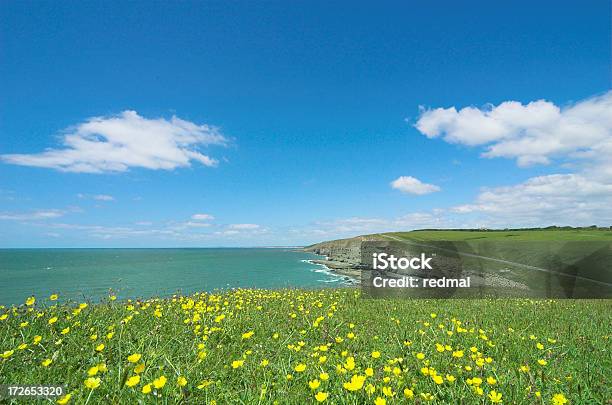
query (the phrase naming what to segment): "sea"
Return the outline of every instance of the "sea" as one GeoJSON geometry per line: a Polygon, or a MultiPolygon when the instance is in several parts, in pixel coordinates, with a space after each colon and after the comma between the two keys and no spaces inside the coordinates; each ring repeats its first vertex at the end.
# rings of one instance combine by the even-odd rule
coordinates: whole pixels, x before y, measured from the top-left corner
{"type": "Polygon", "coordinates": [[[43,300],[51,294],[59,294],[61,300],[87,301],[98,302],[112,294],[121,299],[132,299],[171,296],[175,294],[188,294],[203,291],[225,290],[235,288],[319,288],[340,286],[351,283],[347,278],[333,274],[324,266],[312,263],[311,260],[322,257],[292,248],[186,248],[182,249],[0,249],[0,305],[22,304],[26,298],[33,295],[43,300]]]}

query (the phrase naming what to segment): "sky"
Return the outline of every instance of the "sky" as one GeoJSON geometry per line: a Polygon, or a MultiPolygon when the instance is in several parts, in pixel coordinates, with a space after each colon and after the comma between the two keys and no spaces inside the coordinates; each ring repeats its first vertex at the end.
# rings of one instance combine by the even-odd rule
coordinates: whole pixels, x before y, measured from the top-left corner
{"type": "Polygon", "coordinates": [[[500,3],[487,1],[445,2],[212,1],[208,2],[1,2],[0,16],[0,247],[97,247],[288,246],[377,232],[426,228],[519,227],[558,225],[612,225],[612,123],[610,2],[598,1],[580,2],[549,1],[500,3]]]}

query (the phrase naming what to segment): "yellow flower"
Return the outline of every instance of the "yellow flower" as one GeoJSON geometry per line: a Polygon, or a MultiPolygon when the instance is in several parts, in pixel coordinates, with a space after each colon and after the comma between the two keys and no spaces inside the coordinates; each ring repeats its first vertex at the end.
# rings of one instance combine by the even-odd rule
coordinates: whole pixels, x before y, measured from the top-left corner
{"type": "Polygon", "coordinates": [[[96,374],[100,371],[99,370],[98,366],[94,366],[90,368],[89,367],[88,373],[87,371],[88,376],[92,377],[93,376],[98,375],[96,374]]]}
{"type": "Polygon", "coordinates": [[[141,354],[139,353],[134,353],[127,357],[127,359],[130,363],[134,363],[138,362],[141,358],[141,354]]]}
{"type": "Polygon", "coordinates": [[[321,391],[316,394],[315,393],[315,398],[317,401],[318,402],[323,402],[327,399],[329,394],[324,392],[321,392],[321,391]]]}
{"type": "Polygon", "coordinates": [[[417,353],[416,358],[420,360],[422,360],[426,357],[425,356],[422,352],[418,352],[420,353],[417,353]]]}
{"type": "Polygon", "coordinates": [[[405,397],[409,399],[413,398],[414,397],[414,393],[413,390],[409,389],[410,388],[405,388],[403,392],[405,397]]]}
{"type": "Polygon", "coordinates": [[[486,380],[489,385],[495,385],[497,382],[498,381],[494,378],[490,376],[486,378],[488,379],[486,380]]]}
{"type": "Polygon", "coordinates": [[[319,374],[319,378],[324,381],[327,381],[329,378],[329,374],[325,372],[323,372],[319,374]]]}
{"type": "Polygon", "coordinates": [[[105,372],[108,370],[107,367],[108,366],[104,363],[99,363],[97,367],[99,371],[104,373],[105,372]]]}
{"type": "Polygon", "coordinates": [[[95,348],[96,351],[99,352],[103,351],[105,347],[106,346],[102,343],[98,345],[95,348]]]}
{"type": "Polygon", "coordinates": [[[140,375],[135,375],[133,376],[128,378],[125,384],[126,385],[130,387],[133,387],[139,384],[140,380],[140,375]]]}
{"type": "Polygon", "coordinates": [[[391,387],[386,386],[382,388],[382,391],[385,396],[390,397],[394,396],[396,394],[392,391],[391,387]]]}
{"type": "Polygon", "coordinates": [[[494,403],[500,403],[502,402],[501,397],[502,399],[502,393],[499,393],[494,390],[492,390],[489,394],[488,396],[491,402],[494,403]]]}
{"type": "Polygon", "coordinates": [[[34,336],[33,340],[33,344],[35,344],[35,345],[41,342],[42,338],[40,335],[35,335],[37,336],[34,336]]]}
{"type": "Polygon", "coordinates": [[[432,394],[428,393],[420,393],[421,398],[426,401],[432,401],[434,398],[432,394]]]}
{"type": "Polygon", "coordinates": [[[267,359],[263,359],[260,364],[263,368],[264,367],[268,366],[269,362],[267,359]]]}
{"type": "Polygon", "coordinates": [[[59,399],[57,401],[58,404],[63,405],[67,404],[70,400],[71,396],[70,392],[59,399]]]}
{"type": "Polygon", "coordinates": [[[67,328],[62,329],[61,334],[63,334],[64,335],[69,333],[70,331],[70,327],[65,327],[67,328]]]}
{"type": "Polygon", "coordinates": [[[28,298],[27,298],[25,302],[27,306],[31,306],[35,304],[36,300],[37,299],[33,296],[32,296],[28,298]]]}
{"type": "Polygon", "coordinates": [[[371,357],[374,358],[379,358],[381,355],[381,353],[377,351],[373,351],[371,354],[371,357]]]}
{"type": "Polygon", "coordinates": [[[47,367],[52,363],[52,360],[50,359],[45,359],[42,363],[41,362],[42,366],[47,367]]]}
{"type": "Polygon", "coordinates": [[[48,320],[48,324],[51,325],[57,322],[58,318],[57,317],[53,317],[48,320]]]}
{"type": "Polygon", "coordinates": [[[386,400],[384,398],[378,397],[377,397],[374,402],[375,405],[386,405],[386,400]]]}
{"type": "Polygon", "coordinates": [[[568,401],[564,395],[565,394],[559,393],[557,394],[555,394],[552,399],[552,404],[555,405],[563,405],[568,403],[568,401]]]}
{"type": "Polygon", "coordinates": [[[319,362],[320,364],[324,364],[327,360],[327,356],[320,356],[319,358],[319,362]]]}
{"type": "Polygon", "coordinates": [[[23,343],[19,345],[18,348],[19,350],[23,350],[27,348],[28,345],[25,343],[23,343]]]}
{"type": "Polygon", "coordinates": [[[438,385],[443,384],[444,380],[441,376],[437,375],[436,375],[432,377],[433,381],[438,385]]]}
{"type": "Polygon", "coordinates": [[[357,375],[353,375],[350,382],[344,382],[343,387],[347,390],[351,391],[355,391],[359,390],[363,387],[366,377],[364,376],[357,375]]]}
{"type": "Polygon", "coordinates": [[[374,372],[372,368],[367,368],[365,371],[366,376],[370,377],[374,375],[374,372]]]}
{"type": "Polygon", "coordinates": [[[310,389],[315,390],[319,387],[321,383],[320,382],[318,379],[316,379],[308,382],[310,389]]]}
{"type": "Polygon", "coordinates": [[[204,380],[196,387],[199,389],[203,389],[215,383],[213,382],[215,381],[208,380],[204,380]]]}
{"type": "Polygon", "coordinates": [[[302,363],[301,363],[297,365],[296,365],[294,369],[297,373],[302,372],[306,370],[306,365],[302,363]]]}
{"type": "Polygon", "coordinates": [[[542,350],[544,349],[544,345],[538,342],[536,345],[537,349],[542,350]]]}
{"type": "Polygon", "coordinates": [[[58,299],[58,294],[52,294],[51,296],[50,294],[49,300],[54,301],[58,299]]]}
{"type": "Polygon", "coordinates": [[[142,373],[145,369],[145,365],[144,363],[140,363],[134,367],[134,371],[137,375],[138,374],[142,373]]]}
{"type": "Polygon", "coordinates": [[[152,384],[150,383],[143,386],[141,392],[144,394],[149,394],[151,392],[152,388],[152,384]]]}
{"type": "Polygon", "coordinates": [[[437,314],[435,313],[431,313],[430,315],[432,319],[435,319],[437,316],[437,314]]]}
{"type": "Polygon", "coordinates": [[[530,371],[530,369],[528,365],[521,365],[520,367],[520,371],[525,372],[525,373],[530,371]]]}
{"type": "Polygon", "coordinates": [[[109,296],[109,299],[112,301],[114,301],[118,298],[114,295],[110,295],[112,296],[109,296]]]}
{"type": "Polygon", "coordinates": [[[452,383],[457,379],[452,375],[446,374],[446,378],[448,382],[452,383]]]}
{"type": "Polygon", "coordinates": [[[236,369],[242,367],[244,363],[244,360],[234,360],[231,365],[233,369],[236,369]]]}
{"type": "Polygon", "coordinates": [[[250,331],[242,334],[242,339],[245,340],[243,339],[248,339],[252,337],[254,333],[253,331],[250,331]]]}
{"type": "Polygon", "coordinates": [[[452,356],[456,358],[460,358],[464,356],[464,351],[462,350],[457,350],[459,351],[454,351],[452,354],[452,356]]]}
{"type": "Polygon", "coordinates": [[[93,390],[99,387],[101,382],[101,379],[96,377],[89,377],[84,381],[84,385],[88,388],[93,390]]]}
{"type": "Polygon", "coordinates": [[[542,366],[546,366],[548,364],[546,360],[542,359],[538,359],[540,360],[537,360],[538,364],[542,366]]]}
{"type": "Polygon", "coordinates": [[[162,375],[154,380],[153,382],[153,386],[157,389],[159,389],[163,388],[166,383],[167,380],[165,376],[162,375]]]}
{"type": "Polygon", "coordinates": [[[177,379],[177,385],[181,387],[185,386],[187,383],[187,379],[185,377],[181,376],[180,375],[177,379]]]}
{"type": "Polygon", "coordinates": [[[14,350],[9,350],[4,352],[0,355],[0,357],[3,357],[1,358],[6,359],[11,356],[14,352],[14,350]]]}
{"type": "Polygon", "coordinates": [[[344,365],[344,366],[347,370],[352,371],[355,367],[355,361],[353,357],[348,357],[344,365]]]}

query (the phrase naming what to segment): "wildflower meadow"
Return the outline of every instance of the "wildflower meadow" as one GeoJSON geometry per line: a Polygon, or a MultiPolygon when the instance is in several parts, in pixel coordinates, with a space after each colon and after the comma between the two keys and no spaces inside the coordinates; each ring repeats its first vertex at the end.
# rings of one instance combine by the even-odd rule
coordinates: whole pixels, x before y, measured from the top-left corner
{"type": "MultiPolygon", "coordinates": [[[[61,296],[27,298],[22,305],[0,308],[0,384],[64,385],[64,395],[50,399],[60,404],[114,403],[189,404],[294,404],[317,403],[344,404],[499,404],[604,404],[612,400],[610,343],[612,306],[610,300],[558,300],[496,299],[454,300],[362,299],[359,289],[326,290],[268,290],[244,289],[166,298],[120,301],[112,294],[103,302],[95,303],[62,301],[61,296]]],[[[49,403],[49,399],[26,400],[30,402],[49,403]]],[[[1,401],[24,403],[21,399],[5,399],[1,401]]]]}

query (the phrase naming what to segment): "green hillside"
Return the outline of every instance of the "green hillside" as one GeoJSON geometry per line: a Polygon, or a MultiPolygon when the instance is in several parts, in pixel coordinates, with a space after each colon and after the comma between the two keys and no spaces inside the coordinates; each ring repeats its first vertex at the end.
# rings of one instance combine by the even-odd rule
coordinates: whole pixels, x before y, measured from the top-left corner
{"type": "Polygon", "coordinates": [[[612,230],[605,228],[548,228],[544,229],[528,229],[506,230],[421,230],[406,232],[394,232],[382,234],[396,237],[401,239],[416,240],[422,240],[466,241],[479,239],[496,240],[533,241],[612,241],[612,230]]]}

